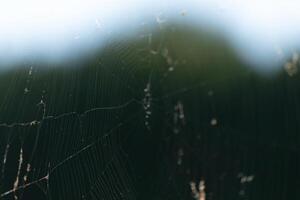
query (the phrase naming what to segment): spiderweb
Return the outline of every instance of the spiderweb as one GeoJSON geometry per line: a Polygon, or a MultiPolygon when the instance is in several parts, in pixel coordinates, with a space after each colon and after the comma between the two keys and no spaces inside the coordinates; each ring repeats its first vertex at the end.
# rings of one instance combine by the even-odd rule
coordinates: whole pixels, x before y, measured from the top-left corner
{"type": "Polygon", "coordinates": [[[181,24],[166,23],[167,18],[160,14],[147,24],[142,23],[140,31],[131,38],[124,40],[110,40],[107,47],[87,58],[77,59],[62,66],[47,66],[39,67],[40,63],[28,63],[24,66],[1,74],[0,83],[0,199],[196,199],[297,199],[297,188],[299,173],[299,123],[299,86],[297,78],[291,80],[284,75],[277,76],[275,81],[264,79],[242,65],[223,41],[217,41],[209,34],[199,32],[181,24]]]}

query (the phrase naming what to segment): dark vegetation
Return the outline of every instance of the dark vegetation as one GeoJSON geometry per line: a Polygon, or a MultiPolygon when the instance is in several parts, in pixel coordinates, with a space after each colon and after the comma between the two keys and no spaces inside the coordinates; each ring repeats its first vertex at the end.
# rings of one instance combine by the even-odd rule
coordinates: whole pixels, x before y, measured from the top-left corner
{"type": "Polygon", "coordinates": [[[266,200],[299,199],[300,155],[300,84],[298,75],[290,77],[284,72],[266,77],[257,73],[240,61],[230,47],[216,35],[195,31],[187,31],[173,26],[153,35],[152,39],[142,38],[123,41],[111,41],[107,47],[84,58],[79,58],[59,66],[42,63],[28,63],[0,73],[0,171],[0,191],[2,199],[108,199],[192,199],[189,183],[193,181],[205,180],[207,200],[259,199],[266,200]],[[251,182],[240,182],[243,175],[255,177],[251,182]],[[18,176],[17,190],[4,195],[4,193],[14,188],[18,176]]]}

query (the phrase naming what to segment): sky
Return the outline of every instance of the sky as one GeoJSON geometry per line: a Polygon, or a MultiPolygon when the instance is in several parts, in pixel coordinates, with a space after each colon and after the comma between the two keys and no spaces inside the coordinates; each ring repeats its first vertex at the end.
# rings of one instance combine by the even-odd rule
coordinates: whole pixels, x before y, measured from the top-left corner
{"type": "Polygon", "coordinates": [[[0,8],[0,66],[3,67],[20,62],[37,58],[46,61],[58,61],[70,59],[84,51],[88,51],[105,45],[107,37],[119,36],[120,32],[129,34],[135,31],[136,25],[151,18],[162,20],[166,16],[170,19],[179,17],[183,11],[187,19],[186,21],[196,27],[211,26],[223,35],[233,46],[242,59],[257,67],[269,69],[278,67],[278,60],[289,57],[300,45],[300,1],[294,0],[179,0],[78,0],[25,0],[21,1],[15,0],[2,0],[0,8]]]}

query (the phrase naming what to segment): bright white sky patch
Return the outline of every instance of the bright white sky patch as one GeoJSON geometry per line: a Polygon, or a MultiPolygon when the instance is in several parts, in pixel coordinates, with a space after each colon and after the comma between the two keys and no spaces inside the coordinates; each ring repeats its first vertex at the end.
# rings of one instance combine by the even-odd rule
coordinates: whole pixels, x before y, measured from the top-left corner
{"type": "Polygon", "coordinates": [[[41,57],[47,60],[54,60],[70,56],[76,52],[80,52],[80,49],[88,49],[100,45],[101,41],[108,33],[121,26],[127,18],[132,16],[131,14],[133,10],[140,10],[139,5],[136,0],[130,0],[125,2],[116,0],[51,0],[26,0],[22,1],[16,0],[3,0],[0,4],[0,64],[36,57],[41,57]]]}
{"type": "Polygon", "coordinates": [[[40,57],[46,59],[56,59],[71,56],[80,49],[88,49],[104,43],[105,39],[105,34],[123,31],[131,30],[131,25],[148,16],[154,17],[160,9],[165,12],[177,14],[179,10],[186,10],[188,16],[192,16],[191,22],[196,26],[200,24],[210,24],[225,34],[227,38],[231,41],[246,60],[259,64],[272,64],[275,56],[277,47],[290,50],[300,45],[300,1],[292,0],[190,0],[183,1],[175,0],[63,0],[3,0],[0,4],[0,65],[10,62],[15,62],[34,57],[40,57]]]}
{"type": "Polygon", "coordinates": [[[283,50],[284,56],[291,56],[291,51],[295,51],[300,44],[300,1],[292,0],[227,0],[228,4],[223,1],[211,1],[210,7],[212,8],[216,5],[218,5],[223,13],[220,20],[220,23],[224,23],[228,31],[230,40],[236,44],[239,49],[243,54],[242,56],[247,60],[256,64],[260,64],[271,67],[275,63],[279,47],[283,50]]]}

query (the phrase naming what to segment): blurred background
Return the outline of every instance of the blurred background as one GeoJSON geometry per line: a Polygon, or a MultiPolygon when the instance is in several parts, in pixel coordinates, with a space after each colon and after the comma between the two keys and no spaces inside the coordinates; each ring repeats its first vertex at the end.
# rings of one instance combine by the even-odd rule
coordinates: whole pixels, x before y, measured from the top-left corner
{"type": "Polygon", "coordinates": [[[104,0],[70,1],[66,0],[62,1],[55,0],[42,2],[35,0],[20,1],[3,1],[1,8],[1,38],[1,66],[6,67],[7,63],[14,64],[30,60],[37,60],[55,62],[61,62],[90,52],[107,45],[108,40],[132,37],[136,37],[138,32],[147,26],[149,34],[159,26],[172,23],[188,25],[196,29],[209,30],[218,33],[220,37],[228,41],[237,54],[255,67],[266,68],[274,68],[275,64],[278,68],[278,61],[281,57],[288,58],[299,46],[298,36],[300,31],[299,24],[300,16],[297,12],[300,6],[298,2],[293,0],[283,1],[253,1],[227,0],[223,1],[215,0],[210,1],[206,0],[171,1],[167,0],[160,1],[134,0],[123,1],[115,0],[110,1],[104,0]]]}
{"type": "Polygon", "coordinates": [[[295,1],[215,0],[160,1],[136,0],[121,1],[115,0],[60,1],[56,0],[42,2],[34,0],[1,2],[0,11],[0,199],[194,199],[198,200],[255,199],[299,199],[298,189],[300,174],[300,111],[299,58],[300,4],[295,1]]]}

